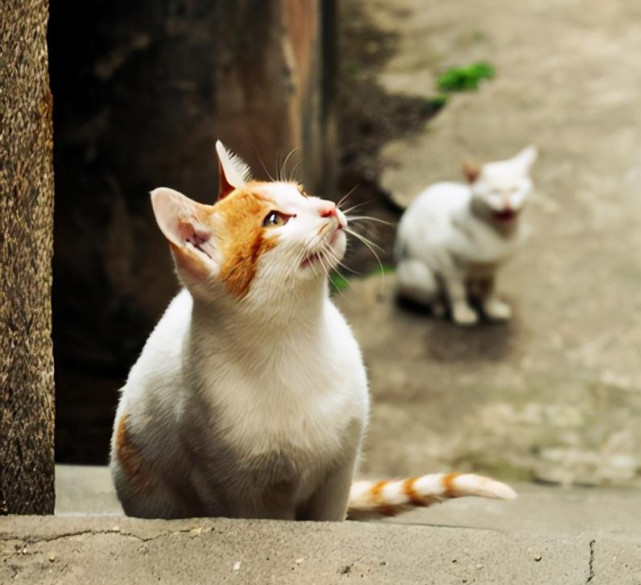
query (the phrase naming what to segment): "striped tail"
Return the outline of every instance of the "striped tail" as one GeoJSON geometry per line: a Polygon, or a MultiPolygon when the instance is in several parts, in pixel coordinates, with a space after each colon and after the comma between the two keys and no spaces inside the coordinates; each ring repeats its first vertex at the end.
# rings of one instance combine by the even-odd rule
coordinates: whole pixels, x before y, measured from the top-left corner
{"type": "Polygon", "coordinates": [[[472,474],[440,473],[400,480],[382,481],[356,481],[351,485],[347,517],[359,520],[384,516],[393,516],[416,507],[424,507],[447,499],[468,496],[475,496],[502,499],[516,499],[516,493],[507,485],[489,478],[472,474]]]}

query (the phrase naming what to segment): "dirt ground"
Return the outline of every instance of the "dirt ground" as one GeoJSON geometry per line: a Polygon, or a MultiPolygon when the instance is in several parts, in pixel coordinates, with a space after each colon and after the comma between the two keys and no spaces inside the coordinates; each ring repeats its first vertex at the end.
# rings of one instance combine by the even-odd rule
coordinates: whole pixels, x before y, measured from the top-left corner
{"type": "MultiPolygon", "coordinates": [[[[542,154],[534,172],[536,190],[526,214],[532,230],[527,247],[500,273],[500,288],[517,313],[509,325],[482,325],[469,330],[394,306],[394,274],[352,280],[350,288],[336,297],[361,342],[370,375],[374,407],[362,471],[365,476],[402,475],[452,468],[483,471],[507,478],[576,485],[641,485],[641,368],[638,357],[641,344],[641,196],[641,4],[620,0],[465,0],[447,3],[430,0],[349,0],[344,3],[351,14],[347,32],[364,36],[358,52],[343,54],[343,72],[355,85],[360,111],[379,125],[361,123],[360,132],[372,136],[361,159],[344,144],[343,163],[361,178],[361,188],[379,201],[372,214],[394,219],[393,205],[381,206],[380,195],[387,192],[395,205],[404,205],[430,181],[458,179],[460,161],[469,156],[485,161],[508,157],[530,142],[539,146],[542,154]],[[498,75],[475,92],[456,94],[434,118],[435,76],[450,65],[464,65],[481,60],[494,64],[498,75]]],[[[387,262],[394,229],[380,228],[373,234],[385,249],[387,262]]]]}

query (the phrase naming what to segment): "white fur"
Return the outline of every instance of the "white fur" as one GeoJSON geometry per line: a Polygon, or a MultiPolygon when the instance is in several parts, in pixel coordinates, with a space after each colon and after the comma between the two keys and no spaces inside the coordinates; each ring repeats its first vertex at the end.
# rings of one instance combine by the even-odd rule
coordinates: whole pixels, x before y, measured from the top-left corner
{"type": "Polygon", "coordinates": [[[144,517],[225,516],[343,520],[369,406],[367,382],[360,350],[346,321],[329,299],[326,275],[318,261],[306,266],[304,260],[314,253],[325,251],[324,263],[333,263],[345,251],[344,216],[322,217],[321,212],[333,203],[304,196],[290,183],[255,184],[278,203],[279,210],[297,215],[283,226],[270,228],[270,237],[279,237],[279,243],[260,258],[256,275],[245,297],[235,299],[218,280],[220,235],[197,223],[198,207],[176,192],[166,189],[154,191],[154,208],[167,239],[193,254],[206,269],[206,278],[196,277],[176,258],[178,274],[188,287],[175,298],[149,338],[122,391],[112,443],[112,473],[120,499],[127,514],[144,517]],[[129,476],[116,456],[117,429],[122,416],[126,416],[127,437],[141,455],[151,479],[141,486],[138,478],[129,476]],[[185,220],[207,240],[203,246],[192,246],[185,220]],[[174,213],[181,215],[178,223],[172,219],[174,213]]]}
{"type": "Polygon", "coordinates": [[[537,156],[535,147],[528,147],[512,159],[485,164],[473,177],[470,185],[455,183],[438,183],[428,188],[417,196],[403,215],[399,225],[396,245],[398,286],[400,295],[429,306],[438,314],[444,311],[442,300],[450,305],[454,321],[463,325],[476,324],[478,316],[468,303],[470,295],[477,294],[487,318],[502,320],[511,317],[511,308],[495,295],[494,280],[498,268],[513,255],[524,240],[525,232],[520,215],[532,187],[529,171],[537,156]],[[514,212],[514,217],[506,221],[496,215],[514,212]]]}
{"type": "Polygon", "coordinates": [[[251,179],[251,171],[248,165],[238,156],[226,149],[219,139],[216,143],[216,150],[222,169],[229,184],[236,188],[240,188],[251,179]]]}

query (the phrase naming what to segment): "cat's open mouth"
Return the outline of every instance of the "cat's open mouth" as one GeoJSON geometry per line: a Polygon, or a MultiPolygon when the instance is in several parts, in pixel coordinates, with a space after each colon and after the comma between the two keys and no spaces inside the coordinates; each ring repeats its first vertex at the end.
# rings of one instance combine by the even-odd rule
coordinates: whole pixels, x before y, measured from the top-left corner
{"type": "Polygon", "coordinates": [[[508,222],[514,219],[518,215],[517,211],[511,209],[507,209],[502,211],[494,211],[493,215],[496,220],[503,222],[508,222]]]}

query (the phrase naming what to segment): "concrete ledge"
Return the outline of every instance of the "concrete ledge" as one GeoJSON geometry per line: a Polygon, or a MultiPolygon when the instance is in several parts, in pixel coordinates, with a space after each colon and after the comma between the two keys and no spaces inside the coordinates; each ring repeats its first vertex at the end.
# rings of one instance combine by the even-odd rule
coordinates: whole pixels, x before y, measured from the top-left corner
{"type": "Polygon", "coordinates": [[[598,532],[573,534],[545,533],[511,533],[474,528],[367,523],[319,524],[264,521],[205,520],[169,521],[102,518],[38,517],[14,517],[3,520],[1,533],[2,551],[0,583],[140,583],[250,583],[319,584],[344,583],[356,578],[361,583],[477,583],[500,584],[638,583],[641,576],[641,537],[627,535],[616,535],[598,532]]]}
{"type": "Polygon", "coordinates": [[[106,468],[58,467],[58,517],[8,517],[0,520],[0,583],[134,584],[169,583],[331,584],[335,583],[454,584],[636,584],[641,582],[641,519],[636,511],[641,509],[641,496],[633,491],[569,490],[520,486],[521,497],[513,503],[468,499],[413,512],[392,521],[361,523],[296,523],[252,520],[196,519],[173,521],[131,519],[120,515],[106,468]],[[87,515],[91,509],[102,515],[87,515]]]}

